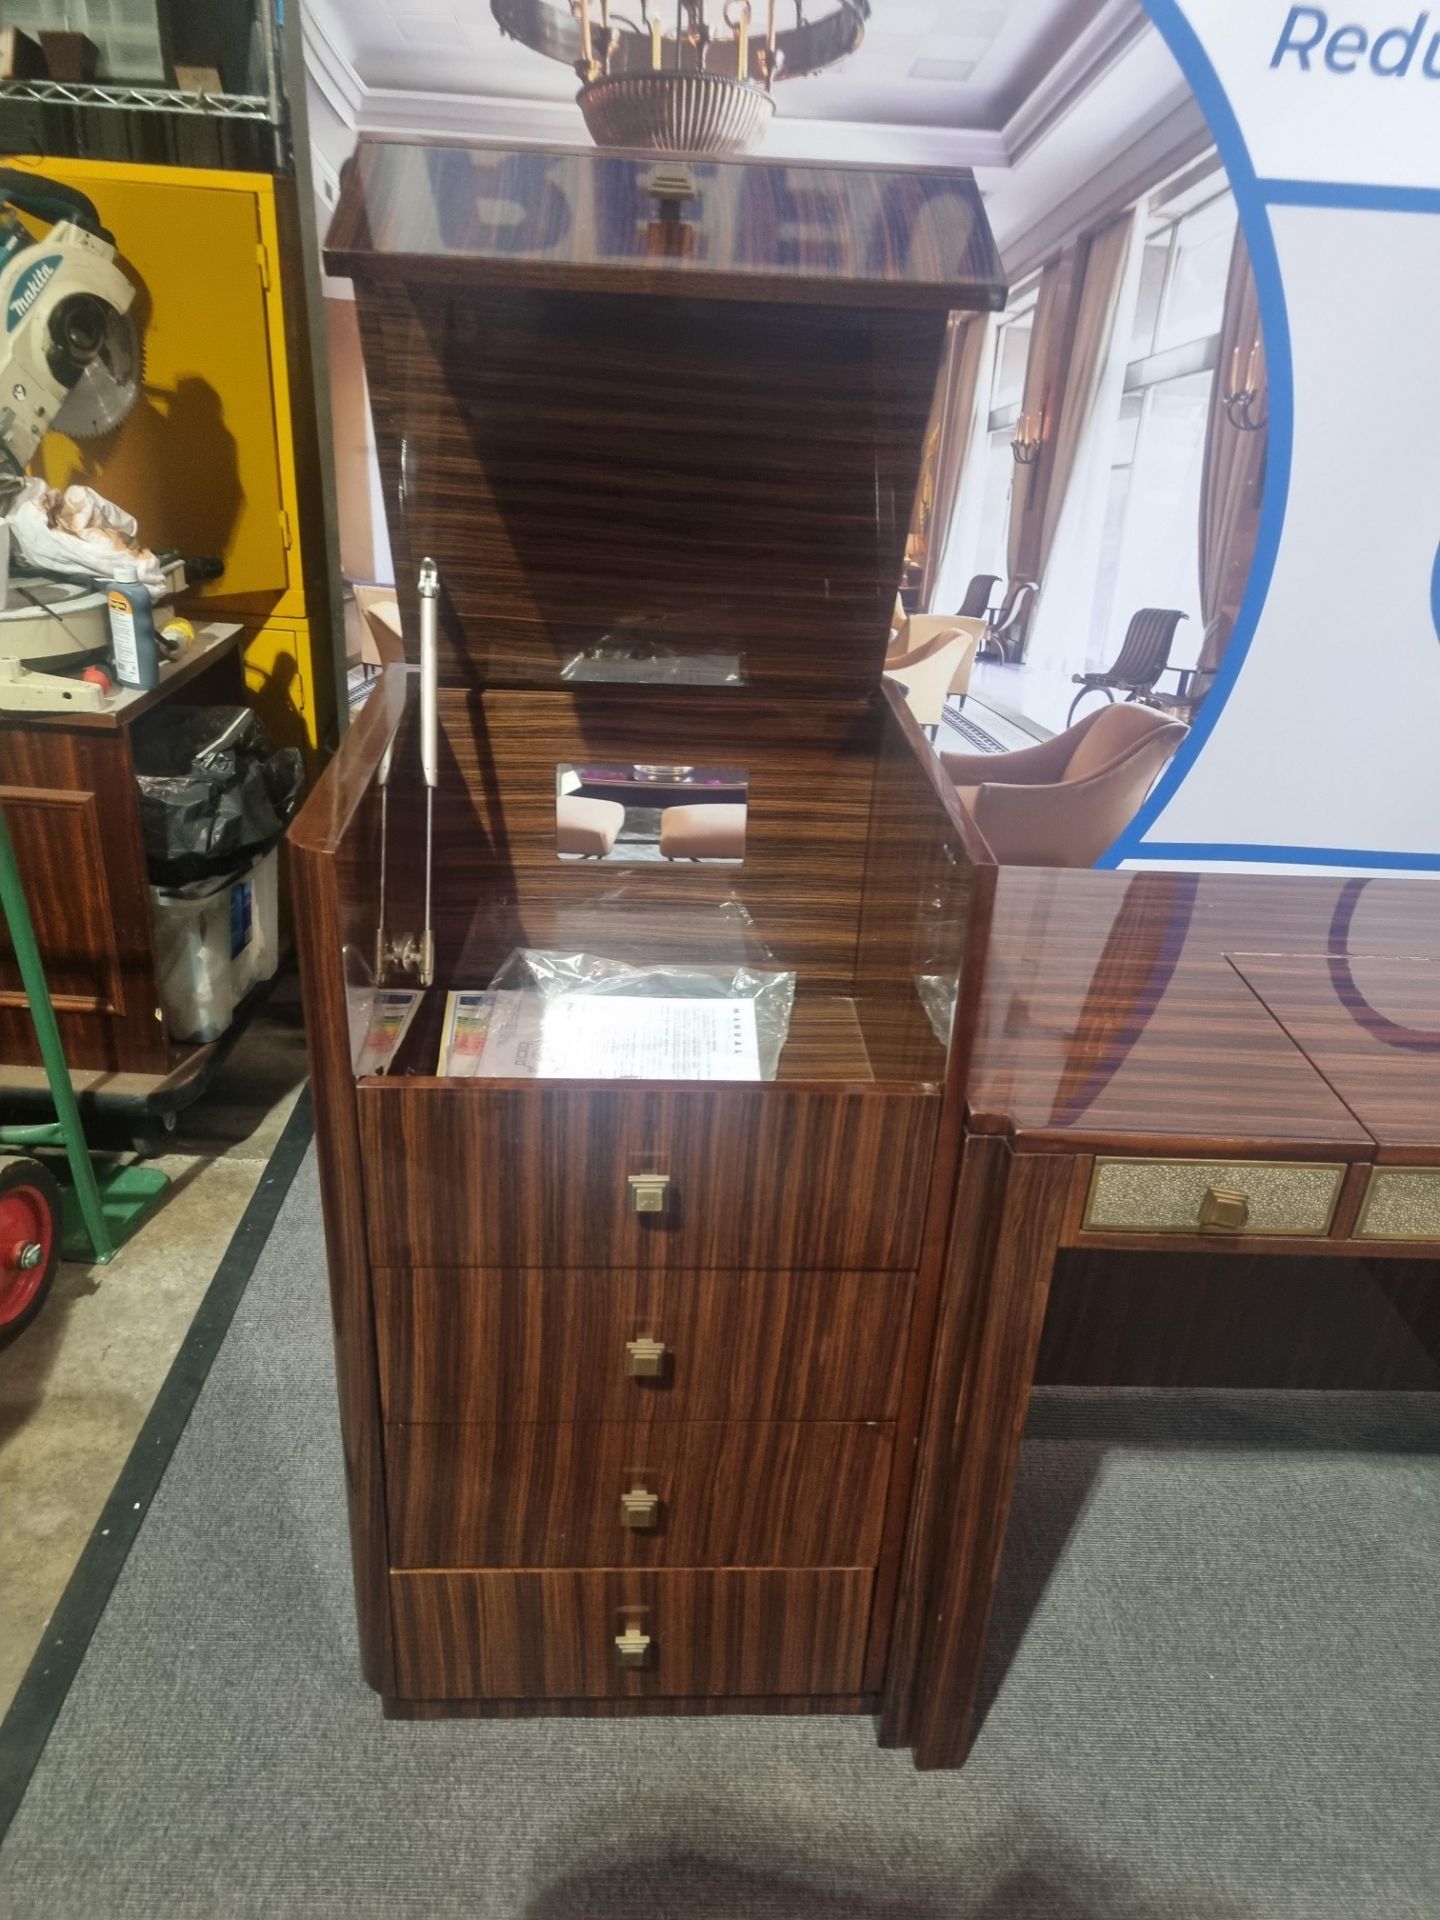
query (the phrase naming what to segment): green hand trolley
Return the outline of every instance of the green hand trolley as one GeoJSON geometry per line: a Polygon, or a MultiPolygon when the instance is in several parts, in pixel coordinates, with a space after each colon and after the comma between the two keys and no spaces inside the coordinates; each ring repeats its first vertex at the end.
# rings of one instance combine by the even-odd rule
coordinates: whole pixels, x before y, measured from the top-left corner
{"type": "Polygon", "coordinates": [[[20,872],[4,815],[0,809],[0,903],[31,1014],[56,1116],[54,1121],[36,1124],[0,1124],[0,1348],[15,1338],[40,1313],[62,1257],[105,1264],[159,1202],[170,1182],[167,1175],[151,1167],[105,1162],[98,1169],[88,1150],[20,872]],[[64,1148],[69,1178],[63,1185],[33,1151],[64,1148]]]}

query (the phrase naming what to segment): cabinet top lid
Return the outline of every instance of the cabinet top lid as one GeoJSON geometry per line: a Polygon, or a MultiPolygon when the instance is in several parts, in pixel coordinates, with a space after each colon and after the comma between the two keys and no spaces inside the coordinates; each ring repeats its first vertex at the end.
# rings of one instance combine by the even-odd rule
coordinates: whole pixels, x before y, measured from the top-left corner
{"type": "Polygon", "coordinates": [[[894,308],[1000,310],[1007,295],[1003,272],[975,180],[969,169],[929,170],[626,153],[421,144],[365,138],[352,161],[326,243],[326,265],[335,275],[417,277],[540,288],[894,308]]]}

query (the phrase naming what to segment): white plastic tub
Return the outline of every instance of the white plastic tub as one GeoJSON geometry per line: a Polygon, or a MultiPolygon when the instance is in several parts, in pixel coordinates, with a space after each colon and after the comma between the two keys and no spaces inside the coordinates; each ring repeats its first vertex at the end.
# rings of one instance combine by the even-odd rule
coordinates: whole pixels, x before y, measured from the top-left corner
{"type": "Polygon", "coordinates": [[[256,983],[271,979],[279,966],[278,847],[241,872],[172,889],[150,888],[160,997],[172,1040],[200,1043],[217,1039],[230,1027],[236,1006],[256,983]]]}
{"type": "Polygon", "coordinates": [[[229,1028],[235,1007],[234,970],[231,948],[231,899],[234,881],[227,879],[199,882],[177,890],[150,888],[160,997],[171,1039],[184,1042],[215,1041],[229,1028]]]}

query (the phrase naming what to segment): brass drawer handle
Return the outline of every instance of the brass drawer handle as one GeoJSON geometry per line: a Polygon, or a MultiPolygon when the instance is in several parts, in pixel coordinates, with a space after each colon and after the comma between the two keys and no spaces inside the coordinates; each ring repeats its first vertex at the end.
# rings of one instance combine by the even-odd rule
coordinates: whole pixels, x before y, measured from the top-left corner
{"type": "Polygon", "coordinates": [[[668,1211],[669,1199],[669,1175],[651,1173],[647,1174],[630,1174],[628,1178],[632,1210],[638,1214],[663,1214],[668,1211]]]}
{"type": "Polygon", "coordinates": [[[615,1639],[619,1667],[627,1669],[641,1669],[648,1666],[652,1639],[633,1621],[615,1639]]]}
{"type": "Polygon", "coordinates": [[[640,1379],[656,1379],[663,1376],[668,1349],[665,1343],[643,1335],[628,1342],[626,1346],[626,1372],[628,1376],[640,1379]]]}
{"type": "Polygon", "coordinates": [[[634,1530],[653,1530],[657,1527],[660,1503],[658,1495],[638,1485],[621,1495],[620,1516],[622,1526],[634,1530]]]}
{"type": "Polygon", "coordinates": [[[1249,1215],[1249,1203],[1247,1195],[1242,1190],[1226,1187],[1212,1186],[1207,1189],[1199,1207],[1199,1225],[1202,1232],[1238,1232],[1246,1226],[1249,1215]]]}

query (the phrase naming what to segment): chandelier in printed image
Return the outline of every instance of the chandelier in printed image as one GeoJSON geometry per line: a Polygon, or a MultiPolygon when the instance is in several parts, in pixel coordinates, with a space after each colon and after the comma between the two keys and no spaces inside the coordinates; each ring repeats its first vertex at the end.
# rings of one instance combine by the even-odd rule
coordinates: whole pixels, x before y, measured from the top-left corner
{"type": "Polygon", "coordinates": [[[577,100],[596,145],[713,156],[746,152],[760,142],[775,112],[774,83],[823,70],[851,53],[862,41],[870,0],[823,0],[812,10],[800,0],[571,0],[490,0],[501,31],[546,56],[572,64],[582,81],[577,100]]]}

